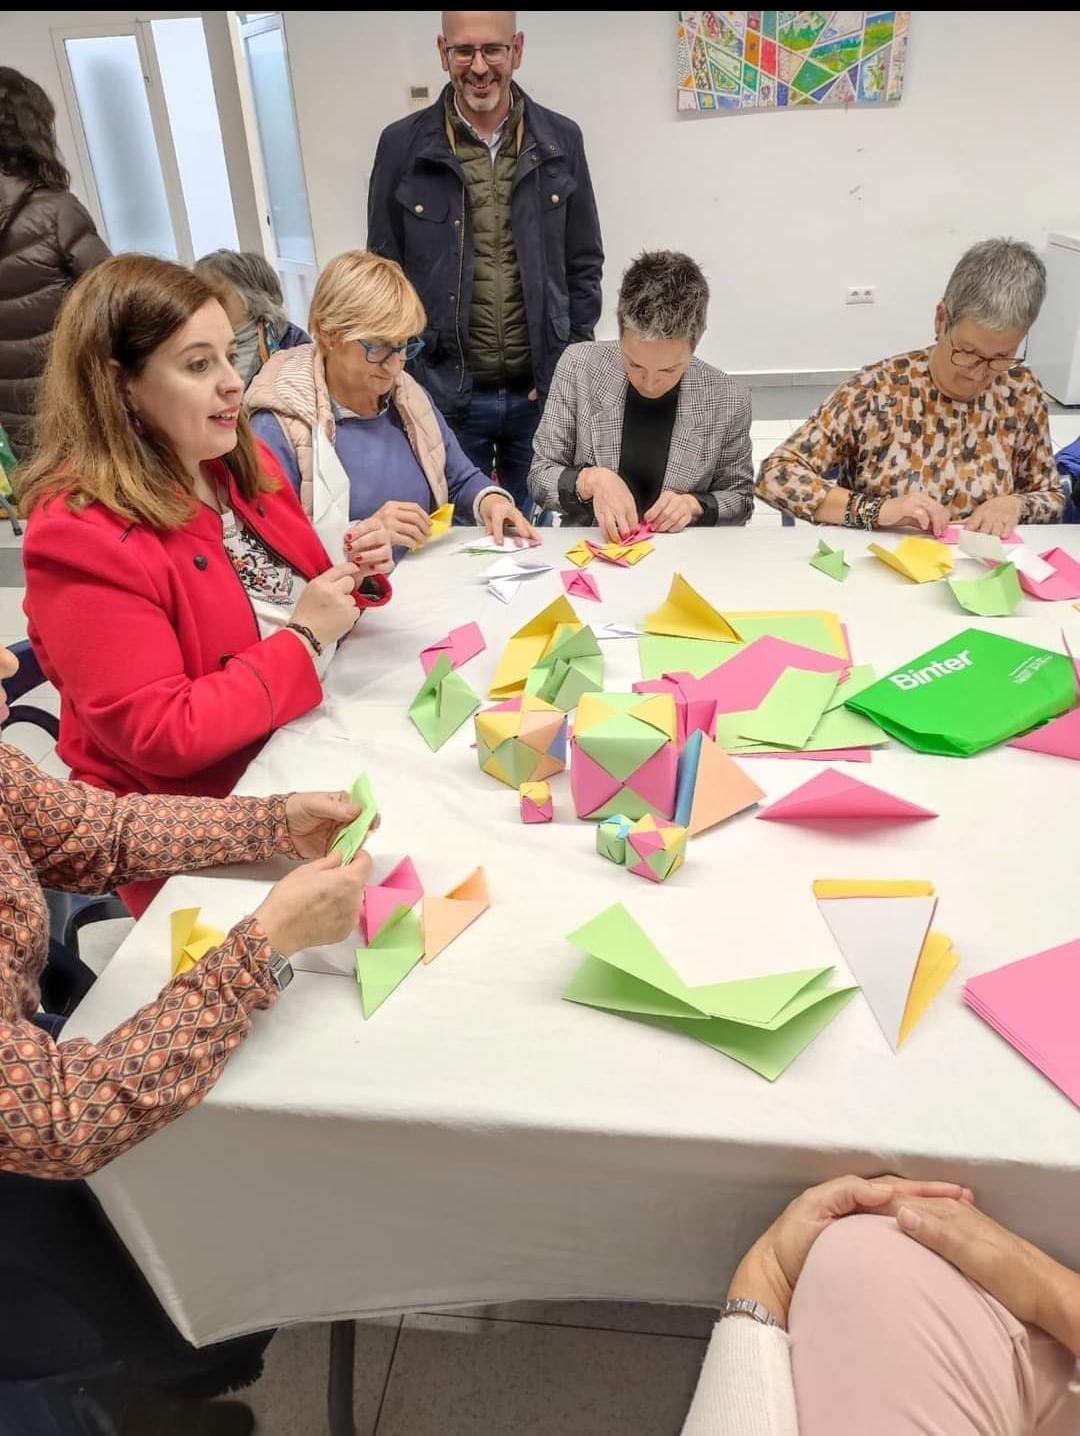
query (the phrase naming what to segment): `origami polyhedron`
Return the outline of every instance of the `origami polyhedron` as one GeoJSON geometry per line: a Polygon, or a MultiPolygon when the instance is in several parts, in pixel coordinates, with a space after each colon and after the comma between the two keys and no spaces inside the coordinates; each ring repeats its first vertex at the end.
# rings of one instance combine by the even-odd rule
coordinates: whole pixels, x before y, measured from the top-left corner
{"type": "Polygon", "coordinates": [[[658,883],[663,882],[683,864],[686,849],[687,831],[684,827],[647,815],[631,827],[626,839],[626,865],[629,871],[658,883]]]}
{"type": "Polygon", "coordinates": [[[479,712],[474,719],[479,764],[483,771],[516,789],[524,783],[542,781],[566,768],[567,719],[562,711],[541,699],[525,694],[479,712]]]}
{"type": "Polygon", "coordinates": [[[598,820],[622,813],[635,820],[649,814],[671,818],[674,812],[678,764],[676,708],[671,694],[586,693],[580,698],[572,743],[571,788],[578,817],[598,820]]]}
{"type": "Polygon", "coordinates": [[[597,827],[596,848],[600,855],[621,866],[625,864],[626,856],[626,838],[632,826],[631,820],[623,814],[616,814],[601,821],[597,827]]]}
{"type": "Polygon", "coordinates": [[[527,824],[546,823],[553,821],[553,803],[550,785],[546,781],[522,783],[519,788],[521,821],[527,824]]]}

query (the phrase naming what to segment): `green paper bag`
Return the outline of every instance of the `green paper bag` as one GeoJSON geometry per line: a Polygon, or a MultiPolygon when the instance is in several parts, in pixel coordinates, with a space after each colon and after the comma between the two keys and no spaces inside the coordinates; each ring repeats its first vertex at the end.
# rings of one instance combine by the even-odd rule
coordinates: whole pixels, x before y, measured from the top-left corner
{"type": "Polygon", "coordinates": [[[1012,738],[1070,709],[1077,701],[1077,682],[1072,662],[1063,655],[982,630],[969,628],[850,698],[846,706],[874,720],[890,734],[916,750],[949,756],[968,756],[1012,738]]]}

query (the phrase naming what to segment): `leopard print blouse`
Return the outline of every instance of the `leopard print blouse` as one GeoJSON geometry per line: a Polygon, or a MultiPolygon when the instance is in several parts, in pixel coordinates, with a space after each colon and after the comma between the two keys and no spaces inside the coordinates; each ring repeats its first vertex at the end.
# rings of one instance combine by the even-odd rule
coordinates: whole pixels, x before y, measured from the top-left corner
{"type": "Polygon", "coordinates": [[[989,497],[1014,494],[1023,495],[1022,523],[1058,522],[1065,502],[1052,455],[1046,405],[1039,382],[1027,367],[1018,362],[969,403],[950,399],[936,387],[930,375],[929,350],[920,350],[872,364],[841,386],[762,465],[755,491],[768,503],[809,521],[834,484],[875,496],[894,497],[916,487],[941,502],[955,520],[964,518],[989,497]]]}
{"type": "Polygon", "coordinates": [[[63,783],[44,774],[19,751],[0,744],[0,1170],[50,1178],[78,1178],[90,1174],[195,1105],[217,1081],[227,1059],[249,1032],[252,1012],[271,1006],[278,992],[269,971],[270,945],[252,916],[234,926],[223,943],[191,971],[165,984],[159,997],[97,1043],[78,1038],[56,1042],[31,1021],[39,1003],[39,979],[47,957],[48,918],[42,885],[73,892],[99,893],[127,881],[237,861],[257,861],[281,852],[297,857],[285,823],[285,797],[209,799],[179,796],[117,796],[79,783],[63,783]]]}

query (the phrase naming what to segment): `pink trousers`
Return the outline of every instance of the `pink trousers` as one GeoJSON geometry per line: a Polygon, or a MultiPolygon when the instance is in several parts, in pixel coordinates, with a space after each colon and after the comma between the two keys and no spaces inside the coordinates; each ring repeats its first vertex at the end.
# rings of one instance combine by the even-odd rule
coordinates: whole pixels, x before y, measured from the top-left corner
{"type": "Polygon", "coordinates": [[[815,1242],[795,1289],[789,1323],[800,1436],[1052,1436],[1076,1436],[1080,1431],[1080,1400],[1068,1391],[1075,1364],[1072,1355],[1044,1332],[1019,1322],[999,1303],[946,1262],[902,1233],[890,1218],[862,1214],[835,1223],[815,1242]]]}

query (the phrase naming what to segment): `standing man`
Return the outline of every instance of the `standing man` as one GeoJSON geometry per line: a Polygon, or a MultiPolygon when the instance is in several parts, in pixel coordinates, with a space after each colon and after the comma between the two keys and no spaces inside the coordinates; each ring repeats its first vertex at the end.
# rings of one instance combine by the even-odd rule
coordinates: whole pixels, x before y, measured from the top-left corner
{"type": "Polygon", "coordinates": [[[567,344],[590,339],[600,313],[603,255],[598,218],[580,129],[574,122],[535,103],[511,80],[522,59],[524,36],[516,30],[516,12],[443,12],[438,48],[449,82],[433,106],[387,126],[380,137],[369,186],[368,247],[399,262],[420,294],[428,316],[424,351],[415,363],[416,376],[452,425],[469,457],[484,473],[494,472],[526,513],[531,506],[527,485],[533,437],[555,365],[567,344]]]}

